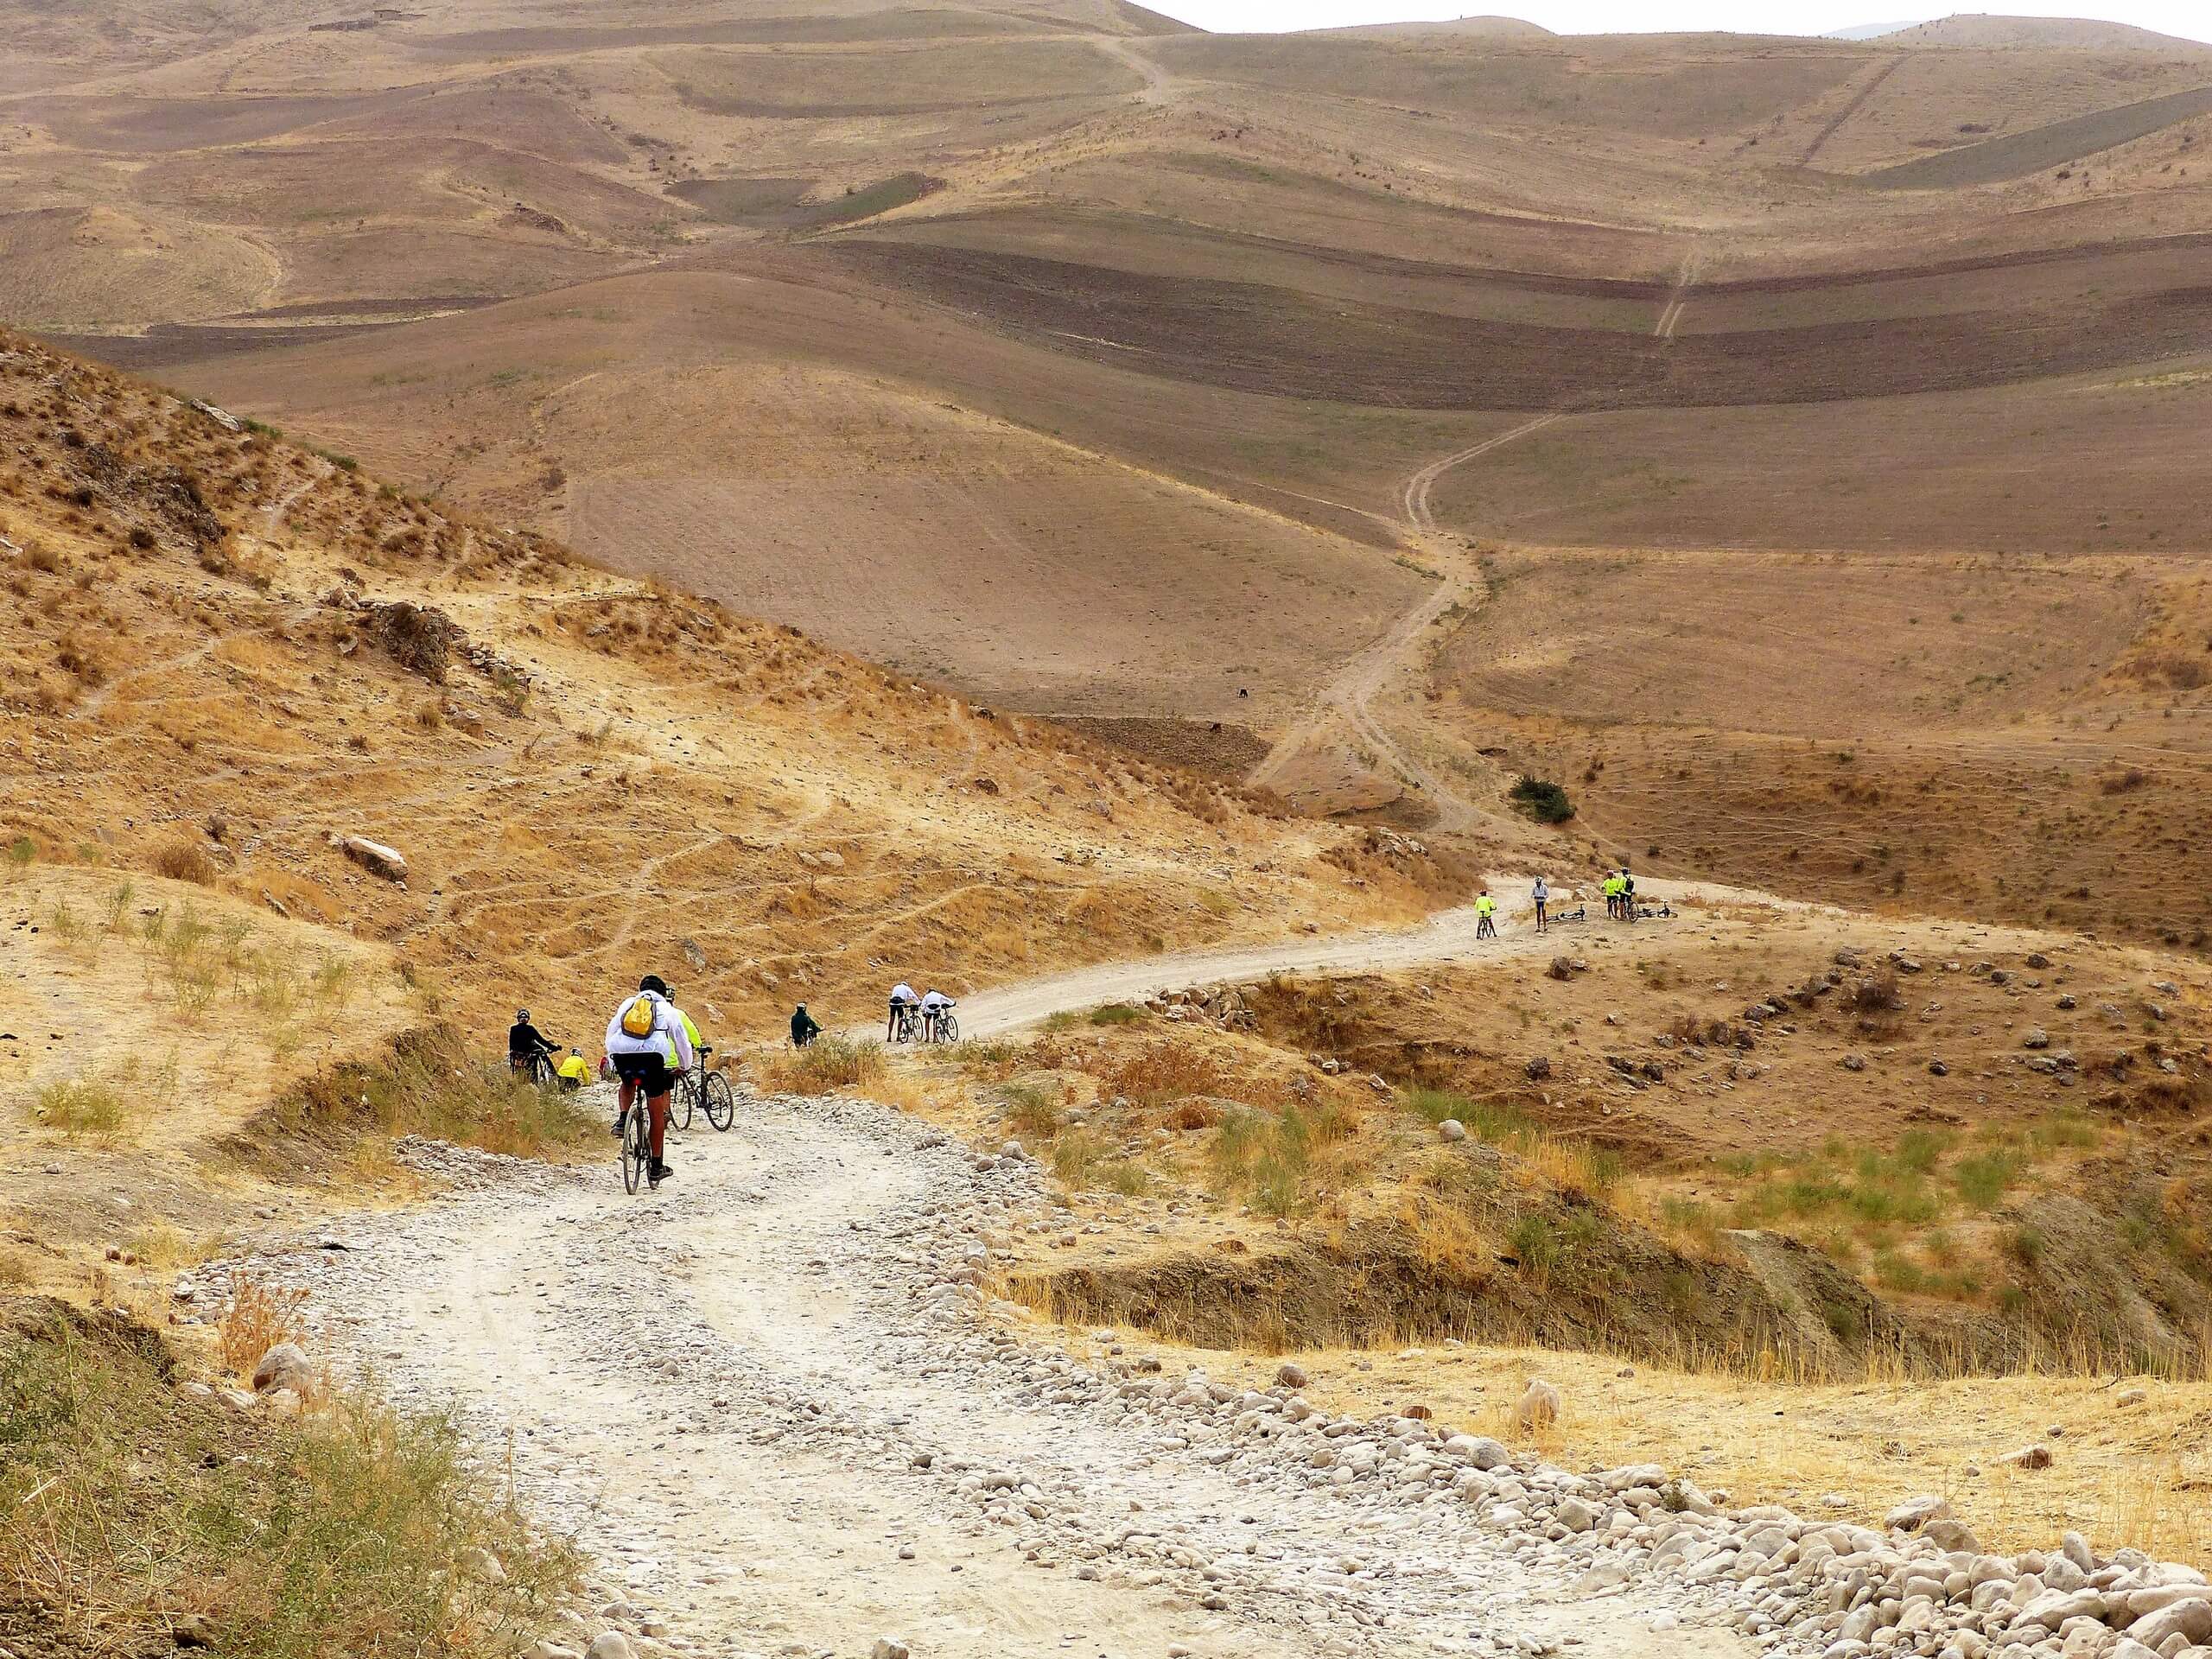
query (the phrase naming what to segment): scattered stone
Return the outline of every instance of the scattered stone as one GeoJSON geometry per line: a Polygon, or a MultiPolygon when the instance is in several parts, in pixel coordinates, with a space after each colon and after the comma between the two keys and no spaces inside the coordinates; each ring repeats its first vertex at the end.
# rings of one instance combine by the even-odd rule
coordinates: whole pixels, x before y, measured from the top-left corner
{"type": "Polygon", "coordinates": [[[899,1638],[886,1637],[876,1640],[871,1650],[871,1659],[911,1659],[911,1650],[907,1643],[899,1638]]]}
{"type": "Polygon", "coordinates": [[[2145,1389],[2137,1388],[2124,1391],[2116,1396],[2114,1402],[2117,1408],[2125,1409],[2144,1403],[2148,1397],[2145,1389]]]}
{"type": "Polygon", "coordinates": [[[1438,1123],[1438,1131],[1441,1139],[1447,1142],[1459,1142],[1465,1140],[1467,1132],[1464,1125],[1456,1119],[1446,1119],[1438,1123]]]}
{"type": "Polygon", "coordinates": [[[2031,1029],[2022,1039],[2022,1046],[2031,1050],[2042,1050],[2050,1047],[2050,1039],[2044,1031],[2038,1027],[2031,1029]]]}
{"type": "Polygon", "coordinates": [[[2039,1470],[2051,1467],[2054,1455],[2048,1446],[2041,1444],[2033,1444],[1999,1457],[1996,1461],[2024,1470],[2039,1470]]]}
{"type": "Polygon", "coordinates": [[[1286,1362],[1278,1368],[1274,1377],[1279,1385],[1294,1389],[1301,1389],[1308,1385],[1309,1378],[1305,1370],[1294,1363],[1286,1362]]]}
{"type": "Polygon", "coordinates": [[[585,1659],[638,1659],[636,1650],[629,1637],[620,1630],[607,1630],[594,1637],[586,1651],[585,1659]]]}
{"type": "Polygon", "coordinates": [[[1552,1065],[1548,1057],[1538,1056],[1529,1058],[1524,1066],[1524,1075],[1529,1081],[1541,1081],[1549,1079],[1553,1075],[1552,1065]]]}
{"type": "Polygon", "coordinates": [[[1866,1069],[1867,1062],[1864,1056],[1854,1052],[1849,1052],[1843,1056],[1840,1063],[1843,1069],[1854,1072],[1862,1072],[1866,1069]]]}

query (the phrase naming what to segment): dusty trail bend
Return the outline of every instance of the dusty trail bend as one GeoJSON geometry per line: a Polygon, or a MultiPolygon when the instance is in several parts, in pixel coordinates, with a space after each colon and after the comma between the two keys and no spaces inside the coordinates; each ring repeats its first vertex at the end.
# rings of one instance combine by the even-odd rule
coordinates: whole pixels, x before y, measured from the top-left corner
{"type": "Polygon", "coordinates": [[[879,1636],[899,1635],[919,1659],[1160,1659],[1180,1644],[1202,1659],[1508,1659],[1567,1649],[1589,1659],[1748,1659],[1758,1649],[1718,1623],[1713,1593],[1670,1577],[1585,1579],[1594,1537],[1562,1544],[1484,1527],[1475,1507],[1427,1482],[1338,1478],[1310,1454],[1365,1436],[1387,1453],[1381,1427],[1351,1424],[1346,1439],[1251,1433],[1185,1381],[1134,1374],[1102,1343],[1015,1334],[971,1283],[1016,1226],[1079,1224],[1053,1205],[1033,1162],[971,1155],[913,1120],[868,1102],[747,1100],[729,1135],[696,1129],[671,1150],[679,1174],[658,1193],[626,1199],[607,1162],[572,1172],[414,1144],[402,1151],[461,1188],[427,1207],[347,1223],[340,1251],[304,1238],[254,1264],[310,1292],[317,1349],[380,1380],[403,1402],[450,1410],[502,1469],[510,1446],[518,1496],[594,1557],[601,1618],[703,1659],[867,1654],[879,1636]]]}

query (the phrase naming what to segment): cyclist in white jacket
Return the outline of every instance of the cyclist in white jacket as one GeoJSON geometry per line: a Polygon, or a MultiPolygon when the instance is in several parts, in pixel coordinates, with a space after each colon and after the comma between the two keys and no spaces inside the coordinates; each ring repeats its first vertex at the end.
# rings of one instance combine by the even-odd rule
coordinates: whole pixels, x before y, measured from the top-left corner
{"type": "Polygon", "coordinates": [[[664,1135],[675,1075],[669,1067],[672,1057],[678,1073],[694,1064],[694,1052],[684,1021],[669,998],[668,986],[658,976],[648,975],[641,981],[638,993],[619,1006],[607,1029],[606,1049],[621,1081],[614,1132],[619,1135],[635,1098],[641,1093],[648,1103],[651,1138],[650,1179],[656,1185],[671,1173],[664,1160],[664,1135]]]}

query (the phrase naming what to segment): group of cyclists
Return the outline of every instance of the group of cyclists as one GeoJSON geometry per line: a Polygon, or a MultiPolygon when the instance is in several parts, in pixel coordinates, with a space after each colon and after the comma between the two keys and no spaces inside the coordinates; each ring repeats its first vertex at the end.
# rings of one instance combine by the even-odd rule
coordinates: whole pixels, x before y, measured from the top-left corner
{"type": "Polygon", "coordinates": [[[893,988],[889,998],[889,1014],[886,1039],[889,1043],[930,1043],[957,1040],[958,1032],[954,1000],[934,988],[918,995],[910,984],[902,981],[893,988]]]}
{"type": "MultiPolygon", "coordinates": [[[[620,1137],[634,1106],[642,1102],[650,1121],[650,1180],[656,1185],[672,1173],[664,1157],[671,1097],[678,1080],[711,1052],[664,978],[649,973],[615,1010],[607,1027],[600,1077],[620,1083],[612,1133],[620,1137]]],[[[570,1046],[566,1051],[537,1027],[528,1008],[518,1009],[507,1039],[510,1071],[538,1084],[570,1091],[580,1089],[594,1075],[581,1050],[570,1046]]],[[[957,1041],[956,1001],[934,988],[919,995],[903,980],[891,991],[888,1043],[957,1041]]],[[[801,1002],[791,1015],[790,1032],[793,1047],[804,1048],[819,1038],[823,1029],[801,1002]]]]}

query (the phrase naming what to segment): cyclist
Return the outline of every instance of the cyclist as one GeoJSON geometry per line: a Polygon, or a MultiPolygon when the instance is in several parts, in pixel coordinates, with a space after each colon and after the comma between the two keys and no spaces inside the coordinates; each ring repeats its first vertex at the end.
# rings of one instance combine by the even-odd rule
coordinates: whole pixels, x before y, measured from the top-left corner
{"type": "Polygon", "coordinates": [[[590,1067],[580,1051],[573,1047],[554,1069],[560,1088],[566,1092],[573,1092],[581,1089],[591,1076],[590,1067]]]}
{"type": "Polygon", "coordinates": [[[889,1020],[886,1042],[893,1043],[900,1040],[902,1020],[919,1007],[920,1000],[909,983],[902,980],[892,990],[889,999],[889,1020]]]}
{"type": "Polygon", "coordinates": [[[1622,918],[1633,923],[1637,918],[1635,884],[1632,875],[1624,868],[1619,879],[1621,886],[1620,912],[1622,918]]]}
{"type": "Polygon", "coordinates": [[[810,1014],[804,1003],[798,1004],[791,1021],[791,1039],[794,1047],[802,1048],[810,1045],[821,1033],[821,1028],[810,1014]]]}
{"type": "Polygon", "coordinates": [[[667,983],[658,976],[647,974],[640,982],[638,993],[624,1001],[610,1020],[606,1036],[607,1050],[621,1080],[619,1108],[613,1130],[619,1135],[634,1100],[642,1095],[649,1110],[651,1158],[650,1179],[657,1184],[672,1173],[664,1160],[664,1139],[672,1082],[671,1060],[678,1072],[692,1065],[694,1054],[686,1023],[671,999],[667,983]]]}
{"type": "Polygon", "coordinates": [[[516,1010],[515,1021],[510,1029],[508,1055],[511,1071],[528,1074],[539,1058],[550,1058],[558,1049],[534,1027],[528,1008],[516,1010]]]}
{"type": "Polygon", "coordinates": [[[1478,895],[1475,905],[1478,918],[1477,938],[1494,938],[1497,936],[1495,923],[1496,900],[1485,889],[1478,895]]]}
{"type": "Polygon", "coordinates": [[[682,1025],[696,1054],[702,1049],[702,1039],[696,1026],[685,1011],[675,1005],[676,993],[671,986],[666,993],[672,1007],[682,1025]]]}
{"type": "Polygon", "coordinates": [[[922,996],[919,1005],[923,1024],[923,1035],[925,1041],[940,1041],[942,1034],[940,1021],[942,1016],[955,1006],[953,999],[933,988],[922,996]]]}
{"type": "Polygon", "coordinates": [[[1531,893],[1534,907],[1536,930],[1540,934],[1548,931],[1548,906],[1551,896],[1547,879],[1540,874],[1535,880],[1531,893]]]}
{"type": "Polygon", "coordinates": [[[1608,918],[1617,918],[1620,911],[1620,899],[1623,878],[1617,873],[1608,872],[1601,885],[1605,900],[1608,918]]]}

